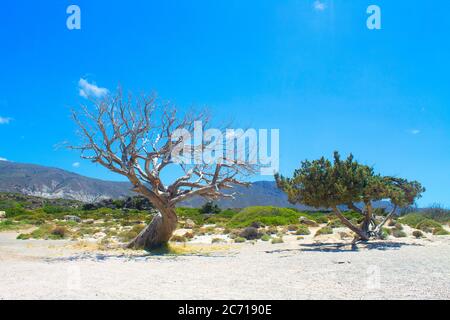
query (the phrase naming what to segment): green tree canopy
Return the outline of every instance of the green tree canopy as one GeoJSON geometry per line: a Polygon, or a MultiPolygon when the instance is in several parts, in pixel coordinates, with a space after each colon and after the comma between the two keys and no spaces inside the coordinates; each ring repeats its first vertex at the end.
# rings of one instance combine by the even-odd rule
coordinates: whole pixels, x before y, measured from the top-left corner
{"type": "Polygon", "coordinates": [[[358,163],[351,154],[345,160],[341,160],[339,153],[334,152],[334,163],[323,157],[317,160],[311,161],[306,160],[301,163],[300,169],[295,170],[292,178],[287,178],[278,174],[274,175],[279,188],[286,192],[291,203],[300,203],[317,208],[331,208],[343,222],[363,240],[367,240],[371,236],[379,236],[386,219],[378,225],[373,215],[372,205],[374,201],[384,200],[392,202],[394,208],[387,218],[391,216],[397,208],[404,207],[411,205],[418,199],[425,190],[419,182],[388,176],[382,176],[375,173],[372,167],[358,163]],[[355,226],[343,216],[338,208],[343,205],[364,215],[364,220],[361,226],[355,226]],[[363,208],[361,209],[359,204],[363,204],[363,208]]]}

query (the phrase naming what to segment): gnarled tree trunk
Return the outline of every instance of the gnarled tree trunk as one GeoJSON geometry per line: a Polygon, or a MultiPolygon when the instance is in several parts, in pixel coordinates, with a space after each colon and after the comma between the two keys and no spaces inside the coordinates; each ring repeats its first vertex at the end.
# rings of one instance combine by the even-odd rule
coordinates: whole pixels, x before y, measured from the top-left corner
{"type": "Polygon", "coordinates": [[[356,234],[359,239],[355,239],[355,240],[359,240],[368,241],[370,237],[370,236],[366,230],[362,229],[361,228],[354,225],[347,219],[337,207],[333,207],[333,210],[336,215],[341,221],[341,222],[351,230],[356,233],[356,234]]]}
{"type": "Polygon", "coordinates": [[[154,216],[151,222],[147,227],[142,230],[140,234],[127,245],[127,248],[136,249],[142,249],[150,251],[161,247],[168,243],[173,234],[176,229],[177,225],[177,217],[174,208],[163,208],[154,216]]]}

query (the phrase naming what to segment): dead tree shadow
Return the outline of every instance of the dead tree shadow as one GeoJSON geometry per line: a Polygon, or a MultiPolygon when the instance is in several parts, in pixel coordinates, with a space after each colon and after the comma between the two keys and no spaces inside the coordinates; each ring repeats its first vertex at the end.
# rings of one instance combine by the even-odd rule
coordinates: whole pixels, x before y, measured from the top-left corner
{"type": "Polygon", "coordinates": [[[270,251],[264,251],[267,253],[272,253],[295,252],[333,252],[337,253],[342,252],[357,252],[363,250],[379,250],[383,251],[392,250],[397,250],[405,246],[421,246],[423,245],[401,242],[368,242],[366,243],[321,243],[301,244],[299,249],[274,250],[270,251]]]}
{"type": "Polygon", "coordinates": [[[153,252],[144,252],[137,254],[111,253],[87,253],[75,254],[70,256],[53,258],[49,258],[43,259],[47,262],[70,262],[88,260],[88,261],[103,262],[112,260],[121,261],[147,261],[151,260],[155,261],[159,260],[164,261],[176,260],[177,258],[188,257],[222,258],[232,256],[231,254],[225,255],[226,254],[210,253],[182,253],[160,252],[155,253],[153,252]]]}

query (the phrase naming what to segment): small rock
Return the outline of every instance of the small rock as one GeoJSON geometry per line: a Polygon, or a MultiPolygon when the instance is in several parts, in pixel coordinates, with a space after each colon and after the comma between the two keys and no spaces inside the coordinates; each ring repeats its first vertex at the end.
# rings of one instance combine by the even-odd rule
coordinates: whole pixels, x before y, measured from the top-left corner
{"type": "Polygon", "coordinates": [[[299,219],[299,223],[309,226],[313,227],[317,227],[319,225],[316,222],[309,219],[303,216],[302,215],[299,219]]]}
{"type": "Polygon", "coordinates": [[[88,224],[94,224],[94,221],[96,220],[92,219],[87,219],[83,221],[83,223],[88,224]]]}
{"type": "Polygon", "coordinates": [[[0,219],[2,219],[6,218],[6,212],[4,211],[0,211],[0,219]]]}
{"type": "Polygon", "coordinates": [[[80,218],[76,216],[70,215],[66,215],[65,217],[64,215],[64,220],[69,221],[74,221],[78,223],[82,222],[81,218],[80,218]]]}
{"type": "Polygon", "coordinates": [[[353,237],[349,234],[345,232],[340,232],[338,233],[340,238],[341,240],[342,238],[342,240],[351,238],[353,237]]]}
{"type": "Polygon", "coordinates": [[[191,229],[195,227],[196,225],[194,221],[190,219],[187,219],[184,225],[185,228],[191,229]]]}
{"type": "Polygon", "coordinates": [[[106,234],[103,232],[97,232],[99,233],[95,233],[93,236],[93,238],[98,239],[100,239],[106,237],[106,234]]]}

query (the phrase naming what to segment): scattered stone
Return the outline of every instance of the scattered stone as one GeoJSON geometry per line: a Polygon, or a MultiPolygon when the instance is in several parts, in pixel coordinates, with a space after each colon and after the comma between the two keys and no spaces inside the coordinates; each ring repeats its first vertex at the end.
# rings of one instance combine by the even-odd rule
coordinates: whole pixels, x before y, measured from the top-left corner
{"type": "Polygon", "coordinates": [[[352,238],[353,237],[349,234],[345,232],[339,232],[338,234],[341,240],[352,238]]]}
{"type": "Polygon", "coordinates": [[[196,225],[194,221],[190,219],[187,219],[184,225],[184,229],[185,228],[191,229],[195,227],[196,225]]]}
{"type": "Polygon", "coordinates": [[[2,219],[6,218],[6,212],[4,211],[0,211],[0,219],[2,219]]]}
{"type": "Polygon", "coordinates": [[[299,217],[299,223],[309,226],[313,227],[317,227],[319,225],[316,222],[309,219],[303,216],[299,217]]]}
{"type": "Polygon", "coordinates": [[[101,239],[107,236],[106,235],[104,232],[98,232],[94,234],[93,237],[93,238],[97,239],[101,239]]]}
{"type": "Polygon", "coordinates": [[[70,215],[66,215],[65,217],[64,215],[64,220],[69,221],[74,221],[78,223],[82,222],[81,218],[80,218],[76,216],[70,215]]]}
{"type": "Polygon", "coordinates": [[[87,219],[83,221],[83,223],[88,224],[94,224],[95,220],[93,219],[87,219]]]}

